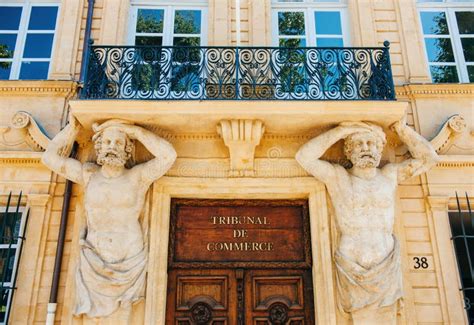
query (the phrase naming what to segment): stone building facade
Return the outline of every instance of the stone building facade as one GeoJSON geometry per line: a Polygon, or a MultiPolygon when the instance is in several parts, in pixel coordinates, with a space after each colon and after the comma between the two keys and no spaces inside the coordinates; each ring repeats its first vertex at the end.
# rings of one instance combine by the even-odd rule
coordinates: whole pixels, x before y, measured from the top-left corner
{"type": "MultiPolygon", "coordinates": [[[[42,156],[53,138],[74,119],[79,124],[76,159],[83,163],[95,161],[94,124],[120,118],[141,127],[170,143],[176,152],[176,161],[148,190],[140,217],[147,252],[146,281],[143,296],[121,322],[133,324],[241,324],[300,323],[336,324],[353,322],[353,317],[339,308],[338,284],[334,257],[340,236],[334,207],[324,183],[311,176],[294,158],[303,144],[344,122],[369,122],[381,127],[387,138],[380,164],[401,163],[414,154],[390,126],[405,117],[408,126],[428,141],[439,156],[433,168],[399,183],[395,193],[393,233],[398,238],[403,289],[403,305],[395,311],[397,324],[469,324],[459,267],[467,253],[456,253],[450,222],[450,211],[469,211],[468,201],[474,194],[474,54],[472,46],[474,6],[472,1],[381,0],[299,1],[257,0],[94,0],[9,0],[0,2],[0,35],[0,206],[5,238],[16,238],[14,243],[5,239],[1,247],[3,280],[1,316],[11,324],[59,323],[64,324],[117,323],[117,318],[74,316],[78,301],[76,277],[87,220],[85,187],[71,183],[42,164],[42,156]],[[252,234],[268,240],[242,256],[226,260],[223,247],[207,239],[234,228],[192,228],[179,220],[199,223],[180,206],[209,211],[220,200],[234,209],[221,215],[209,214],[211,222],[227,226],[233,219],[211,219],[224,216],[248,217],[234,222],[253,223],[252,234]],[[274,202],[272,207],[300,205],[308,215],[279,247],[290,262],[256,251],[272,250],[272,232],[258,233],[273,214],[264,202],[274,202]],[[365,65],[373,76],[360,83],[355,94],[344,95],[353,84],[347,78],[364,75],[344,72],[333,63],[343,64],[343,53],[333,48],[358,48],[346,52],[353,72],[365,65]],[[310,50],[279,52],[275,55],[286,60],[286,75],[269,47],[323,48],[312,62],[310,50]],[[60,267],[53,277],[62,220],[68,217],[60,267]],[[237,66],[258,76],[244,83],[248,75],[221,77],[237,66]],[[385,51],[390,51],[389,68],[377,84],[376,72],[381,73],[385,51]],[[218,48],[220,64],[210,68],[212,47],[218,48]],[[272,81],[261,82],[257,77],[278,71],[272,81]],[[294,301],[292,306],[274,297],[286,294],[294,301]],[[266,297],[262,288],[282,287],[266,297]],[[146,47],[127,47],[138,45],[154,45],[146,60],[146,47]],[[195,96],[191,84],[200,84],[201,92],[195,96]],[[336,92],[328,92],[331,80],[336,80],[336,92]],[[320,96],[312,95],[313,88],[328,91],[320,96]],[[71,200],[64,200],[67,186],[71,186],[71,200]],[[10,213],[20,219],[8,227],[10,213]],[[318,86],[310,82],[316,75],[322,78],[318,86]],[[300,247],[301,255],[293,254],[290,247],[300,247]],[[203,242],[203,254],[192,246],[203,242]],[[207,284],[197,285],[200,276],[206,277],[207,284]],[[312,66],[320,69],[311,76],[308,72],[312,66]],[[267,59],[273,67],[262,71],[267,59]],[[222,75],[212,82],[211,72],[222,75]],[[57,286],[57,298],[52,300],[51,294],[57,286]],[[165,87],[167,95],[160,95],[160,87],[165,87]],[[301,85],[306,95],[297,95],[301,85]],[[225,61],[225,50],[233,58],[225,61]],[[114,64],[114,47],[119,57],[114,64]],[[125,59],[132,52],[135,61],[125,59]],[[269,284],[258,286],[268,277],[269,284]],[[336,55],[324,61],[323,55],[336,55]],[[362,91],[364,81],[370,90],[362,91]],[[203,71],[195,67],[208,64],[203,71]],[[251,63],[244,60],[251,53],[251,63]]],[[[343,141],[339,141],[324,154],[323,160],[344,165],[343,141]]],[[[136,167],[158,157],[145,145],[137,145],[133,158],[136,167]]],[[[131,191],[126,183],[120,191],[131,191]]]]}

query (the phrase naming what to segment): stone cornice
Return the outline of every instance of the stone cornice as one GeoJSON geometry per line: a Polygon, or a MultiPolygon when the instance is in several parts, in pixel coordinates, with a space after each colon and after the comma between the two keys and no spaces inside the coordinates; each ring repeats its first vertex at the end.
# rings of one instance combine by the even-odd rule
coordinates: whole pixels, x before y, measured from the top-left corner
{"type": "Polygon", "coordinates": [[[0,80],[0,96],[48,96],[69,97],[75,95],[78,89],[78,83],[74,81],[41,80],[34,80],[30,81],[20,80],[0,80]]]}
{"type": "Polygon", "coordinates": [[[396,86],[396,95],[398,99],[406,98],[429,97],[440,97],[463,96],[467,96],[469,97],[474,96],[474,84],[410,84],[408,85],[396,86]]]}

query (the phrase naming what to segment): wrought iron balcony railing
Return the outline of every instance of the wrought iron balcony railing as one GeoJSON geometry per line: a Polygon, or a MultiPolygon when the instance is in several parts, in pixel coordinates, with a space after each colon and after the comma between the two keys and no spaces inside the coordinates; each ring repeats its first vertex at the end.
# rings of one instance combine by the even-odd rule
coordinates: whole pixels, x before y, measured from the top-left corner
{"type": "Polygon", "coordinates": [[[167,47],[131,46],[91,46],[86,77],[81,95],[82,99],[136,99],[161,100],[395,100],[395,95],[389,55],[389,45],[387,41],[382,48],[286,48],[264,47],[167,47]]]}

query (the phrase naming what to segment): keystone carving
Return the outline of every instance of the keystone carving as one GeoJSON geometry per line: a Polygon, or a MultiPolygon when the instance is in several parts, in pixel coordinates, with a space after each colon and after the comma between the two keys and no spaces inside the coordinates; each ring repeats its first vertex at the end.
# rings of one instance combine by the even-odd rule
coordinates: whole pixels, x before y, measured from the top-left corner
{"type": "Polygon", "coordinates": [[[254,176],[255,173],[254,162],[255,148],[259,145],[265,129],[261,120],[246,120],[234,119],[232,120],[221,120],[217,127],[217,131],[224,141],[225,145],[229,148],[230,159],[229,177],[254,176]]]}

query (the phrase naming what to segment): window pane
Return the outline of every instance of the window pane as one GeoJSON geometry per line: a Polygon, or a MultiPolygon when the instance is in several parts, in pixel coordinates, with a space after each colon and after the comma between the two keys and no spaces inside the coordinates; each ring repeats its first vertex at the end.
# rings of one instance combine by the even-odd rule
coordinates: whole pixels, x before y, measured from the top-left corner
{"type": "Polygon", "coordinates": [[[469,79],[470,82],[474,82],[474,66],[467,66],[467,68],[469,79]]]}
{"type": "Polygon", "coordinates": [[[317,38],[317,46],[322,47],[343,47],[343,39],[341,38],[317,38]]]}
{"type": "Polygon", "coordinates": [[[470,62],[474,62],[474,38],[461,38],[461,41],[464,55],[465,61],[470,62]]]}
{"type": "Polygon", "coordinates": [[[26,40],[25,44],[25,48],[23,56],[25,58],[50,58],[51,54],[53,40],[54,34],[28,34],[26,40]]]}
{"type": "Polygon", "coordinates": [[[32,7],[31,14],[28,29],[31,30],[54,30],[55,28],[57,15],[58,7],[32,7]]]}
{"type": "Polygon", "coordinates": [[[1,276],[2,281],[9,282],[12,280],[12,276],[14,264],[16,249],[0,249],[0,269],[2,273],[1,276]]]}
{"type": "Polygon", "coordinates": [[[11,289],[0,289],[0,322],[5,322],[6,320],[6,314],[8,307],[8,300],[12,291],[11,289]]]}
{"type": "Polygon", "coordinates": [[[200,38],[198,37],[175,37],[173,40],[173,45],[176,46],[200,46],[200,38]]]}
{"type": "Polygon", "coordinates": [[[279,42],[279,47],[286,47],[293,48],[304,47],[306,46],[306,42],[305,39],[301,38],[296,39],[292,38],[294,39],[280,39],[279,42]]]}
{"type": "Polygon", "coordinates": [[[161,36],[157,37],[143,36],[137,36],[135,39],[135,45],[143,45],[158,46],[162,46],[162,38],[161,36]]]}
{"type": "Polygon", "coordinates": [[[332,34],[341,35],[342,33],[341,23],[340,12],[315,12],[316,34],[332,34]]]}
{"type": "Polygon", "coordinates": [[[174,33],[191,34],[200,34],[201,30],[201,10],[177,10],[175,14],[174,27],[174,33]]]}
{"type": "Polygon", "coordinates": [[[422,24],[424,34],[449,34],[449,31],[447,23],[446,16],[444,12],[420,12],[422,24]]]}
{"type": "Polygon", "coordinates": [[[11,62],[0,62],[0,80],[8,80],[10,75],[11,67],[11,62]]]}
{"type": "Polygon", "coordinates": [[[21,65],[21,69],[19,78],[21,79],[30,80],[47,79],[48,74],[49,62],[30,62],[26,61],[28,62],[23,62],[21,65]]]}
{"type": "Polygon", "coordinates": [[[305,29],[304,12],[278,12],[278,19],[279,35],[305,35],[305,29]]]}
{"type": "Polygon", "coordinates": [[[16,34],[0,34],[0,58],[13,58],[14,51],[16,42],[17,36],[16,34]]]}
{"type": "Polygon", "coordinates": [[[22,9],[21,7],[0,7],[0,30],[18,30],[20,22],[22,9]]]}
{"type": "Polygon", "coordinates": [[[456,18],[458,25],[460,35],[461,34],[474,34],[474,12],[456,12],[456,18]]]}
{"type": "Polygon", "coordinates": [[[433,39],[425,39],[425,43],[429,62],[454,62],[454,56],[452,48],[450,39],[446,38],[435,38],[433,39]]]}
{"type": "Polygon", "coordinates": [[[2,213],[0,216],[0,223],[3,228],[1,235],[0,244],[17,244],[17,238],[19,234],[21,218],[21,213],[2,213]]]}
{"type": "Polygon", "coordinates": [[[435,83],[453,83],[459,82],[457,71],[455,66],[430,66],[431,75],[432,77],[432,81],[435,83]]]}
{"type": "Polygon", "coordinates": [[[138,13],[136,29],[136,33],[163,33],[163,22],[164,10],[138,9],[138,13]]]}

